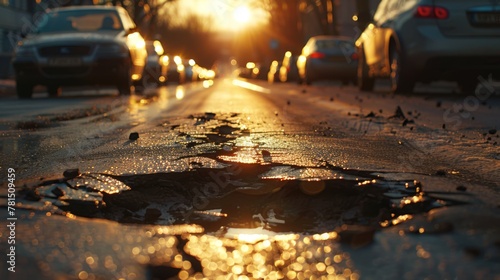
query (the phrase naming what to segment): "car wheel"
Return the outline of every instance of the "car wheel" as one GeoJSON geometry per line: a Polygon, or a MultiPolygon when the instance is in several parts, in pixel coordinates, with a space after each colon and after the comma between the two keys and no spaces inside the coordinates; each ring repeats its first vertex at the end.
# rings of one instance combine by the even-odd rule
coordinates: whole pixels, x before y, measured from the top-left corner
{"type": "Polygon", "coordinates": [[[146,86],[146,84],[143,76],[141,79],[133,81],[134,91],[137,93],[142,93],[144,90],[146,86]]]}
{"type": "Polygon", "coordinates": [[[16,92],[19,99],[28,99],[32,98],[33,90],[34,85],[20,81],[16,81],[16,92]]]}
{"type": "Polygon", "coordinates": [[[359,52],[359,56],[357,74],[358,77],[357,82],[358,86],[361,91],[372,91],[374,87],[375,79],[371,77],[369,77],[369,68],[366,61],[364,54],[364,50],[362,48],[359,52]]]}
{"type": "Polygon", "coordinates": [[[49,97],[56,97],[60,96],[61,90],[61,88],[59,86],[55,85],[48,85],[47,88],[47,90],[49,97]]]}
{"type": "Polygon", "coordinates": [[[458,80],[457,83],[462,94],[463,93],[474,93],[476,89],[478,84],[478,80],[475,78],[472,79],[468,78],[465,78],[458,80]]]}
{"type": "Polygon", "coordinates": [[[304,81],[306,85],[312,85],[313,79],[310,74],[306,72],[305,76],[304,81]]]}
{"type": "Polygon", "coordinates": [[[121,76],[116,85],[120,95],[130,95],[131,93],[131,74],[130,67],[129,65],[125,65],[123,71],[124,72],[121,76]]]}
{"type": "Polygon", "coordinates": [[[415,81],[411,77],[411,75],[404,65],[400,51],[398,51],[396,47],[391,47],[390,60],[390,71],[391,91],[395,93],[412,93],[415,83],[415,81]]]}

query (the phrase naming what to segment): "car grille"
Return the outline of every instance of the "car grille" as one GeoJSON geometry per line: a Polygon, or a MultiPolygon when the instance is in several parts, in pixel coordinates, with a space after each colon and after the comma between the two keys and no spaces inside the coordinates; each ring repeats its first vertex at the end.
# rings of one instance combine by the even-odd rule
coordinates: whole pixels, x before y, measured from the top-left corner
{"type": "Polygon", "coordinates": [[[79,67],[63,67],[45,68],[45,67],[41,69],[44,74],[48,76],[57,77],[62,77],[75,76],[82,75],[86,74],[89,70],[89,67],[83,66],[79,67]]]}
{"type": "Polygon", "coordinates": [[[40,56],[44,57],[59,56],[85,56],[90,54],[92,50],[92,46],[51,46],[47,47],[43,47],[39,48],[38,53],[39,51],[40,56]]]}

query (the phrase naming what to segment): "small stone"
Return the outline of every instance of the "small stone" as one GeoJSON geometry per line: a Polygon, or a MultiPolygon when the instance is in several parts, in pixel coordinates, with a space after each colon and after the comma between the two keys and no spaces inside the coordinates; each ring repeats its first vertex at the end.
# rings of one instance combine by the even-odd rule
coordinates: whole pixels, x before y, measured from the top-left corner
{"type": "Polygon", "coordinates": [[[334,98],[332,97],[330,97],[330,102],[333,102],[334,100],[334,98]]]}
{"type": "Polygon", "coordinates": [[[468,189],[464,186],[460,185],[461,186],[457,186],[456,190],[459,191],[465,191],[468,189]]]}
{"type": "Polygon", "coordinates": [[[64,179],[72,179],[78,177],[80,174],[79,169],[68,169],[63,172],[64,179]]]}
{"type": "Polygon", "coordinates": [[[41,197],[37,190],[29,189],[25,191],[24,192],[24,199],[28,200],[29,201],[40,201],[41,199],[41,197]]]}
{"type": "Polygon", "coordinates": [[[497,133],[497,130],[496,129],[492,129],[487,132],[492,135],[493,135],[497,133]]]}
{"type": "Polygon", "coordinates": [[[288,99],[287,104],[287,105],[291,105],[291,103],[288,99]]]}
{"type": "Polygon", "coordinates": [[[403,111],[400,106],[397,106],[396,110],[393,116],[389,117],[390,119],[394,118],[401,119],[406,119],[405,114],[404,115],[403,111]]]}
{"type": "Polygon", "coordinates": [[[365,116],[365,118],[372,118],[376,116],[374,112],[372,110],[370,113],[365,116]]]}
{"type": "Polygon", "coordinates": [[[129,140],[134,141],[138,139],[139,137],[139,133],[137,132],[132,132],[131,134],[130,132],[129,139],[129,140]]]}
{"type": "Polygon", "coordinates": [[[266,150],[262,150],[261,152],[263,157],[270,157],[271,155],[271,153],[270,152],[266,150]]]}
{"type": "Polygon", "coordinates": [[[59,198],[60,197],[65,196],[65,194],[64,190],[60,189],[62,188],[57,187],[55,188],[50,192],[53,194],[57,197],[59,198]]]}

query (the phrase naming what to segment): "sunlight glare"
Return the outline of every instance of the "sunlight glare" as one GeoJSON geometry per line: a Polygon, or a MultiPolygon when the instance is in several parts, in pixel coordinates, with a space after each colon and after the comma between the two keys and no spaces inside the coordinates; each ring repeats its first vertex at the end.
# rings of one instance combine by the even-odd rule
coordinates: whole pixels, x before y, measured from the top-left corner
{"type": "Polygon", "coordinates": [[[251,12],[249,8],[245,6],[240,6],[236,8],[233,13],[233,17],[235,21],[241,24],[245,24],[249,22],[250,22],[251,16],[251,12]]]}

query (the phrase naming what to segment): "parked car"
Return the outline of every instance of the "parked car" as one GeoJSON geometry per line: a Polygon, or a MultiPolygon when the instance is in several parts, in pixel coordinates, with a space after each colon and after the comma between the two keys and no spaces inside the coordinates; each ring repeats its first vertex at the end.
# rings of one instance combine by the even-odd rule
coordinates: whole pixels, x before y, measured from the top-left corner
{"type": "Polygon", "coordinates": [[[247,62],[244,68],[242,66],[239,70],[239,77],[249,79],[254,79],[258,77],[260,73],[260,65],[259,63],[251,62],[247,62]]]}
{"type": "Polygon", "coordinates": [[[92,84],[116,86],[122,95],[130,94],[132,82],[138,83],[141,79],[147,56],[145,42],[126,10],[120,7],[96,6],[80,6],[76,7],[56,8],[45,13],[36,30],[19,43],[13,59],[18,98],[31,98],[34,85],[45,85],[50,96],[57,96],[62,85],[87,85],[92,84]]]}
{"type": "Polygon", "coordinates": [[[148,55],[146,64],[143,75],[143,79],[144,83],[148,84],[152,83],[158,85],[165,83],[166,77],[167,65],[162,62],[162,56],[164,52],[164,49],[160,41],[156,40],[154,41],[146,41],[146,48],[148,55]]]}
{"type": "Polygon", "coordinates": [[[185,71],[185,67],[183,64],[182,58],[177,55],[173,55],[175,56],[164,56],[163,59],[163,63],[167,65],[167,75],[166,82],[169,83],[174,82],[179,84],[183,84],[185,81],[186,72],[185,71]]]}
{"type": "Polygon", "coordinates": [[[298,56],[294,55],[289,51],[287,51],[283,59],[281,66],[279,70],[279,80],[282,82],[290,82],[299,81],[299,75],[297,66],[297,62],[298,56]]]}
{"type": "Polygon", "coordinates": [[[308,84],[318,80],[340,80],[345,84],[356,80],[357,62],[357,55],[355,49],[353,40],[349,37],[337,36],[328,36],[317,36],[311,37],[303,48],[301,56],[297,59],[297,66],[301,82],[308,84]]]}
{"type": "Polygon", "coordinates": [[[463,91],[472,91],[476,88],[478,81],[478,76],[492,74],[494,78],[500,78],[500,7],[499,1],[481,0],[463,0],[459,1],[445,0],[417,0],[413,1],[397,0],[382,0],[374,14],[373,21],[364,31],[356,42],[359,59],[358,77],[360,90],[373,90],[375,78],[389,78],[391,82],[391,88],[393,92],[411,92],[416,82],[429,82],[437,80],[456,81],[463,91]]]}
{"type": "Polygon", "coordinates": [[[283,62],[275,60],[271,62],[268,73],[267,78],[269,83],[272,83],[276,81],[279,81],[279,76],[280,72],[279,71],[283,62]]]}

